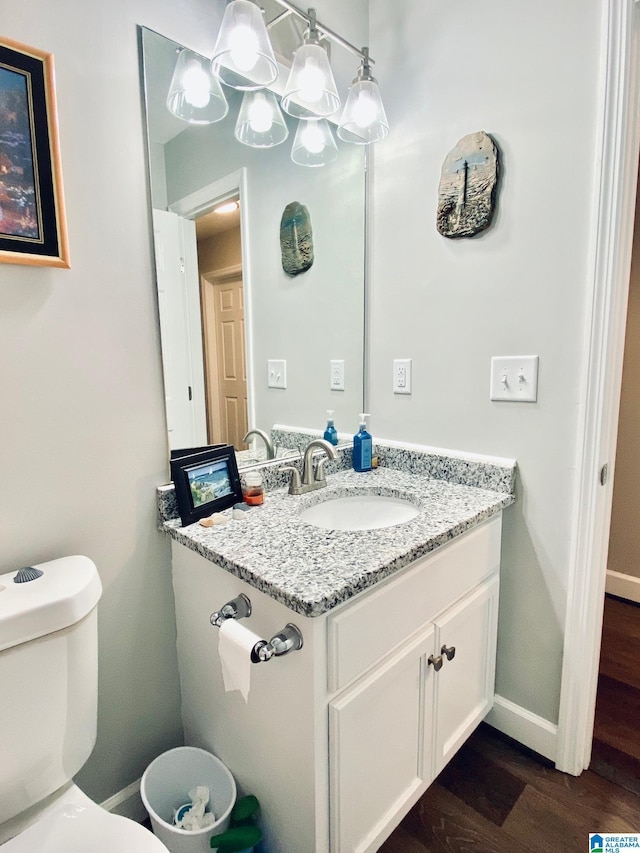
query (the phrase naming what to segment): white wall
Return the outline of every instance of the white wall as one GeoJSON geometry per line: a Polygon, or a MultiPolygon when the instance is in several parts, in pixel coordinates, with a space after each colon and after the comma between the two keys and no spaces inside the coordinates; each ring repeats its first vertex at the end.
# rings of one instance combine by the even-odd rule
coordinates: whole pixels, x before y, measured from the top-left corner
{"type": "Polygon", "coordinates": [[[516,458],[519,464],[518,502],[506,512],[496,691],[507,699],[552,722],[557,721],[567,578],[572,527],[578,413],[583,393],[585,295],[590,247],[599,97],[600,3],[595,0],[546,0],[515,4],[507,0],[461,0],[455,3],[370,0],[371,49],[394,133],[375,151],[374,187],[371,394],[373,435],[516,458]],[[490,231],[473,239],[450,240],[436,233],[435,218],[440,168],[447,153],[462,136],[481,129],[493,135],[501,152],[502,172],[496,220],[490,231]],[[491,403],[489,399],[489,372],[491,355],[540,355],[540,380],[538,404],[491,403]],[[393,357],[412,357],[414,390],[410,399],[391,394],[391,365],[393,357]]]}
{"type": "MultiPolygon", "coordinates": [[[[372,429],[376,435],[517,458],[520,465],[519,501],[507,514],[497,690],[505,697],[550,720],[556,720],[575,463],[576,424],[582,393],[584,296],[590,232],[598,90],[600,2],[593,0],[515,4],[502,0],[455,3],[371,0],[372,49],[394,133],[376,152],[372,317],[372,429]],[[436,194],[441,162],[458,138],[479,128],[494,134],[503,155],[503,175],[496,226],[481,238],[459,242],[443,239],[435,230],[436,194]],[[541,356],[539,403],[527,406],[488,402],[489,356],[533,352],[541,356]],[[391,359],[414,358],[414,395],[400,399],[391,394],[391,359]]],[[[30,0],[3,8],[3,35],[54,52],[72,267],[69,272],[4,265],[0,268],[0,432],[5,461],[0,509],[1,572],[71,552],[87,553],[99,565],[105,589],[100,608],[101,678],[98,747],[80,778],[88,793],[101,800],[133,780],[156,753],[180,740],[168,543],[154,529],[153,487],[167,478],[166,442],[156,309],[153,291],[135,24],[141,23],[206,53],[212,51],[221,1],[112,0],[109,4],[30,0]]]]}
{"type": "Polygon", "coordinates": [[[107,4],[67,0],[64,4],[32,0],[3,6],[2,35],[55,53],[61,147],[72,267],[69,271],[2,265],[0,271],[0,383],[3,480],[0,502],[0,572],[70,553],[85,553],[97,563],[105,589],[99,610],[100,640],[100,691],[97,747],[79,780],[90,795],[101,800],[135,780],[155,754],[181,741],[169,544],[155,529],[154,488],[168,479],[166,434],[155,297],[152,283],[150,235],[138,66],[137,23],[144,23],[213,48],[203,34],[218,27],[210,2],[157,3],[153,0],[114,0],[107,4]]]}
{"type": "MultiPolygon", "coordinates": [[[[155,755],[181,741],[169,544],[155,529],[154,487],[168,479],[167,448],[156,302],[154,292],[136,25],[145,25],[201,52],[211,54],[224,5],[223,0],[112,0],[108,3],[27,1],[3,6],[2,36],[55,53],[61,147],[72,267],[70,271],[0,265],[0,436],[4,461],[0,511],[0,573],[70,553],[85,553],[97,563],[105,590],[100,605],[100,683],[98,741],[93,755],[79,777],[82,787],[97,800],[107,798],[137,778],[155,755]]],[[[359,42],[367,0],[353,0],[345,10],[338,0],[324,0],[316,5],[333,26],[341,14],[346,37],[359,42]]]]}

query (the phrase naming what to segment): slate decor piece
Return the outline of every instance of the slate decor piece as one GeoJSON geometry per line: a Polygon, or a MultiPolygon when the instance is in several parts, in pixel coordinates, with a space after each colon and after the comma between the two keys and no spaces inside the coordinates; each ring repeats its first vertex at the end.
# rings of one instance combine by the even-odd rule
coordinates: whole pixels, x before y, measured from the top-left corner
{"type": "Polygon", "coordinates": [[[474,236],[490,226],[494,212],[499,169],[498,150],[494,141],[487,133],[480,131],[468,135],[459,140],[443,163],[439,189],[437,216],[437,229],[445,237],[454,238],[474,236]]]}
{"type": "Polygon", "coordinates": [[[314,261],[313,237],[310,217],[307,207],[295,201],[287,204],[282,215],[280,226],[280,240],[283,270],[288,275],[295,276],[309,269],[314,261]]]}

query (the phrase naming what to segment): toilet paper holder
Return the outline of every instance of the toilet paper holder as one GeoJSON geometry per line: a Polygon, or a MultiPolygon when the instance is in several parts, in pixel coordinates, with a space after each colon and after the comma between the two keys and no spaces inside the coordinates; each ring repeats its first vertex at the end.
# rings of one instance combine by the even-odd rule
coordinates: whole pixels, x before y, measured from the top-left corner
{"type": "MultiPolygon", "coordinates": [[[[269,641],[262,639],[255,643],[250,656],[253,663],[266,662],[274,656],[278,657],[286,654],[291,651],[301,650],[303,643],[303,635],[294,623],[287,623],[283,629],[275,634],[269,641]]],[[[210,622],[215,627],[219,627],[228,619],[238,619],[250,617],[252,610],[251,600],[241,592],[236,598],[228,602],[218,611],[213,612],[210,617],[210,622]]]]}
{"type": "Polygon", "coordinates": [[[287,623],[284,628],[272,637],[269,641],[261,640],[256,643],[251,652],[251,659],[253,663],[265,662],[269,660],[274,656],[281,656],[286,654],[291,651],[295,651],[301,649],[303,645],[303,638],[301,632],[294,623],[287,623]]]}
{"type": "Polygon", "coordinates": [[[240,619],[249,617],[252,612],[252,607],[250,599],[244,594],[240,593],[236,598],[228,602],[218,611],[213,612],[210,617],[211,624],[215,627],[220,627],[227,618],[240,619]]]}

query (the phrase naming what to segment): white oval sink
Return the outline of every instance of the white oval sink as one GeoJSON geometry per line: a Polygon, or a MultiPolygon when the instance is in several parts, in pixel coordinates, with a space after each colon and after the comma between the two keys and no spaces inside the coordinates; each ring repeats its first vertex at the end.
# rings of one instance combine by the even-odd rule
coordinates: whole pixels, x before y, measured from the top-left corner
{"type": "Polygon", "coordinates": [[[325,500],[302,511],[299,515],[304,522],[317,527],[338,530],[364,530],[386,528],[404,523],[416,517],[420,511],[416,505],[406,499],[377,495],[354,495],[325,500]]]}

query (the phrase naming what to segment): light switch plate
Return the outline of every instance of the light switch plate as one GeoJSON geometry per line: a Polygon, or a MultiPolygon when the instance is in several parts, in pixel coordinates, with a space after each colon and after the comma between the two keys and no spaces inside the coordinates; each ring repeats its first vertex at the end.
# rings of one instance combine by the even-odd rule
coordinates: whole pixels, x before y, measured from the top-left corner
{"type": "Polygon", "coordinates": [[[286,360],[275,360],[271,359],[267,361],[268,369],[268,388],[286,389],[286,360]]]}
{"type": "Polygon", "coordinates": [[[490,399],[496,401],[527,402],[537,402],[537,397],[539,357],[535,355],[517,356],[492,357],[491,366],[490,399]]]}
{"type": "Polygon", "coordinates": [[[330,389],[334,390],[345,391],[345,373],[344,360],[330,360],[330,389]]]}

